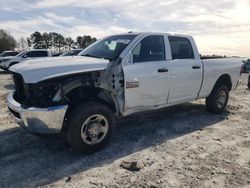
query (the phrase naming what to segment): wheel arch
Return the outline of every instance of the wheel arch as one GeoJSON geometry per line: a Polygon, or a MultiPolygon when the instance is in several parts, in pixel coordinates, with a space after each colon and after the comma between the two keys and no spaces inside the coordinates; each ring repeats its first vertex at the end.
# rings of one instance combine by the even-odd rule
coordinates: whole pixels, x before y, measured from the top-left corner
{"type": "Polygon", "coordinates": [[[232,89],[232,83],[231,76],[228,74],[224,74],[220,76],[215,83],[215,84],[213,88],[213,89],[218,86],[222,84],[224,84],[228,87],[229,91],[232,89]]]}
{"type": "Polygon", "coordinates": [[[67,120],[71,113],[77,105],[81,104],[82,103],[92,101],[96,101],[110,108],[114,113],[115,114],[119,114],[118,102],[111,92],[103,88],[90,86],[80,86],[78,85],[77,87],[73,88],[65,93],[64,92],[65,97],[69,100],[72,100],[69,104],[68,108],[65,114],[64,121],[62,128],[63,133],[68,126],[67,124],[67,120]]]}

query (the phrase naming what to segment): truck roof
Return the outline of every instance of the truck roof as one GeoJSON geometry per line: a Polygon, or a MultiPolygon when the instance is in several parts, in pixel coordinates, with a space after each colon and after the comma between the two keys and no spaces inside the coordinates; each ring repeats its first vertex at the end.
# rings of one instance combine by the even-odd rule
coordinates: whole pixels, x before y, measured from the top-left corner
{"type": "Polygon", "coordinates": [[[115,35],[139,35],[144,34],[142,35],[149,34],[154,34],[161,35],[166,34],[170,36],[175,36],[186,37],[188,38],[193,36],[183,34],[179,34],[170,32],[135,32],[131,31],[127,33],[120,33],[115,35]]]}

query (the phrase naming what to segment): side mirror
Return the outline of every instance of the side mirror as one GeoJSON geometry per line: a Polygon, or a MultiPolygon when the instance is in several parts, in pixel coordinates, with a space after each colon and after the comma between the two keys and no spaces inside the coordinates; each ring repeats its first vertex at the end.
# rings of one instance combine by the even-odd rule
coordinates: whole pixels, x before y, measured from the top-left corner
{"type": "Polygon", "coordinates": [[[28,57],[28,56],[26,54],[21,57],[26,58],[28,57]]]}

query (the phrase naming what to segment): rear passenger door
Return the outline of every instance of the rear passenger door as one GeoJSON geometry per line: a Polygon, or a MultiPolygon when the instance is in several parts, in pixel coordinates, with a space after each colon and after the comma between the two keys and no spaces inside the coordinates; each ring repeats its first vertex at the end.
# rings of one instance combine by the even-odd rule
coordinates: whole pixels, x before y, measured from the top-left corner
{"type": "Polygon", "coordinates": [[[172,55],[172,59],[169,63],[169,67],[171,76],[171,86],[168,101],[168,103],[177,103],[190,101],[196,99],[198,95],[200,88],[202,80],[202,67],[200,59],[201,58],[195,57],[194,50],[191,43],[189,38],[176,36],[168,36],[169,41],[172,55]]]}

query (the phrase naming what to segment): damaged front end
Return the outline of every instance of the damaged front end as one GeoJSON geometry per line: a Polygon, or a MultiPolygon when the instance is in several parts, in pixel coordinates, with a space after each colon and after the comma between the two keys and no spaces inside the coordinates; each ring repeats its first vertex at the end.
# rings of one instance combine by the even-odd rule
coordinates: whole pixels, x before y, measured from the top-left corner
{"type": "Polygon", "coordinates": [[[8,97],[8,106],[11,112],[19,124],[30,132],[37,133],[51,133],[60,132],[62,129],[67,111],[74,108],[74,106],[79,104],[87,100],[97,100],[106,104],[115,112],[120,111],[123,107],[123,81],[123,74],[120,68],[119,72],[116,66],[110,66],[104,71],[96,71],[85,73],[80,73],[71,75],[67,75],[46,80],[41,81],[37,83],[25,83],[22,75],[13,72],[13,80],[15,85],[15,89],[14,93],[10,93],[8,97]]]}
{"type": "Polygon", "coordinates": [[[66,96],[67,92],[75,87],[80,85],[89,86],[93,85],[93,81],[89,74],[74,75],[74,76],[70,75],[51,79],[30,84],[24,83],[22,76],[19,74],[14,73],[13,78],[15,86],[14,99],[18,102],[25,108],[34,107],[41,108],[45,108],[55,106],[68,104],[69,100],[66,96]],[[71,85],[67,84],[71,82],[71,85]]]}
{"type": "Polygon", "coordinates": [[[33,133],[42,133],[46,134],[51,133],[56,133],[60,131],[63,123],[64,117],[68,107],[69,106],[65,104],[51,105],[47,102],[45,102],[51,95],[56,89],[47,88],[38,93],[36,87],[40,88],[42,85],[36,85],[24,84],[22,76],[18,74],[14,74],[13,78],[15,85],[15,91],[9,94],[7,100],[7,104],[10,111],[13,115],[16,121],[20,126],[33,133]]]}
{"type": "Polygon", "coordinates": [[[13,97],[17,102],[21,104],[23,108],[35,107],[42,108],[63,104],[64,103],[55,103],[52,101],[53,97],[59,89],[60,85],[58,82],[41,82],[33,84],[28,84],[24,83],[22,76],[18,74],[14,73],[13,78],[15,86],[15,91],[13,97]]]}
{"type": "Polygon", "coordinates": [[[72,75],[60,77],[31,84],[24,83],[23,77],[19,74],[13,72],[13,79],[15,86],[15,91],[9,94],[7,100],[8,107],[10,111],[13,115],[17,123],[28,131],[34,133],[48,134],[49,133],[56,133],[61,131],[64,121],[66,112],[71,101],[66,97],[66,93],[70,87],[74,82],[73,86],[80,85],[93,85],[93,79],[89,78],[89,74],[80,75],[76,75],[75,74],[73,78],[72,75]],[[70,85],[67,83],[71,83],[70,85]]]}
{"type": "Polygon", "coordinates": [[[13,74],[13,78],[15,85],[15,92],[9,95],[8,100],[9,109],[19,122],[22,122],[24,127],[33,132],[44,133],[53,130],[61,130],[67,122],[68,113],[75,109],[76,106],[87,101],[96,101],[105,105],[111,109],[117,117],[123,115],[125,103],[124,90],[124,75],[122,65],[122,58],[121,54],[124,50],[138,34],[129,34],[109,36],[98,41],[82,51],[80,55],[76,57],[54,58],[47,58],[45,62],[41,59],[27,61],[13,66],[9,69],[13,74]]]}

